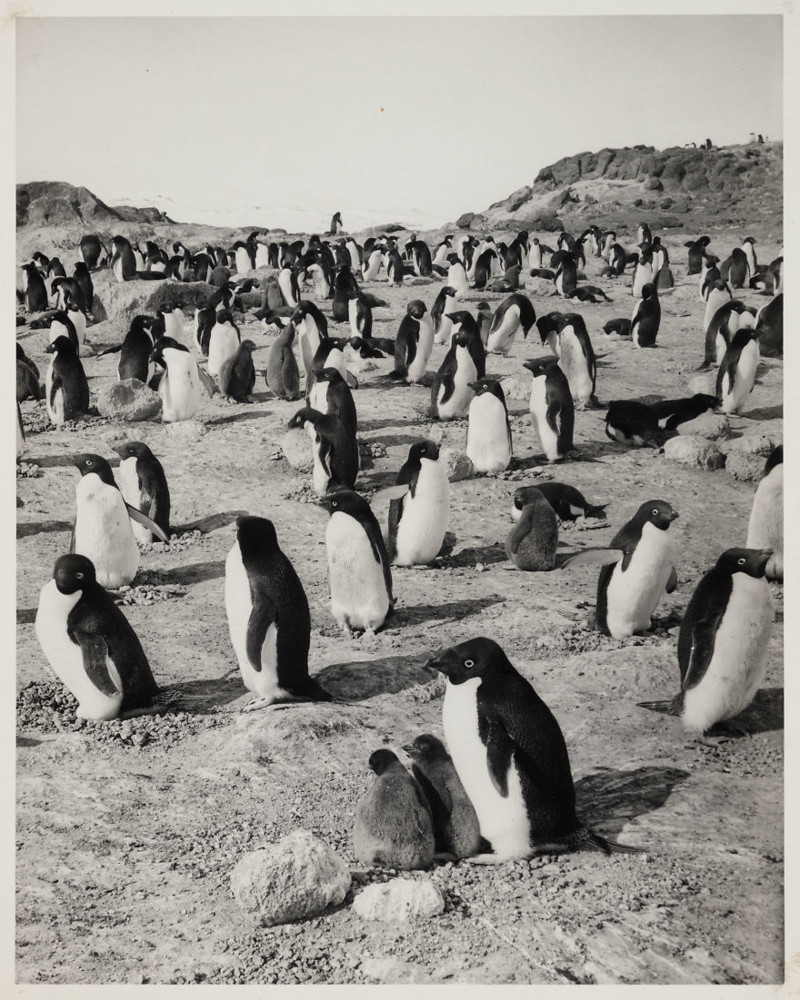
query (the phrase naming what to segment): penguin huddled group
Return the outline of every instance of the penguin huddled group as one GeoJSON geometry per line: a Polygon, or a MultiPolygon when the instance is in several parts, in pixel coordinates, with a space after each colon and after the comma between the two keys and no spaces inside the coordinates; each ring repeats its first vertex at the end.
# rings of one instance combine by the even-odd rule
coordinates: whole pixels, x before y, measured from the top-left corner
{"type": "MultiPolygon", "coordinates": [[[[133,316],[123,339],[95,355],[119,354],[117,380],[135,379],[159,391],[165,423],[196,418],[215,388],[233,404],[251,401],[260,375],[276,407],[290,402],[282,428],[306,449],[309,493],[328,516],[324,534],[331,616],[347,636],[380,630],[391,620],[410,567],[435,566],[453,529],[450,453],[436,433],[414,432],[403,463],[387,472],[394,481],[368,496],[356,398],[360,385],[412,396],[431,425],[458,426],[471,475],[499,477],[518,467],[503,374],[492,366],[508,357],[530,374],[528,411],[540,464],[580,462],[593,411],[606,407],[605,432],[616,448],[656,446],[707,411],[740,414],[755,385],[760,357],[782,358],[782,258],[760,267],[750,236],[720,264],[705,236],[688,243],[688,275],[698,275],[703,318],[702,368],[717,366],[714,391],[661,400],[606,400],[591,331],[591,306],[610,300],[602,288],[585,283],[588,266],[619,286],[629,273],[632,315],[607,322],[599,337],[655,350],[669,336],[660,301],[679,285],[666,248],[643,222],[633,250],[593,225],[577,237],[562,231],[553,249],[523,230],[504,243],[491,235],[447,234],[436,244],[386,233],[357,243],[335,213],[327,237],[264,243],[258,230],[226,249],[210,244],[195,252],[175,241],[170,255],[156,243],[84,236],[72,279],[55,258],[38,254],[23,266],[23,305],[46,329],[50,363],[42,390],[36,365],[17,344],[18,451],[25,447],[23,402],[43,400],[52,426],[91,417],[91,392],[84,362],[100,271],[108,268],[115,282],[160,280],[168,296],[149,312],[133,316]],[[412,281],[417,295],[400,312],[364,286],[379,281],[392,291],[412,281]],[[741,288],[771,297],[759,311],[732,295],[741,288]],[[531,300],[547,295],[571,300],[563,313],[531,300]],[[520,358],[529,336],[550,354],[520,358]],[[257,371],[252,354],[267,348],[265,369],[257,371]],[[392,367],[368,379],[385,359],[392,367]],[[443,283],[429,298],[426,285],[443,283]]],[[[555,850],[636,851],[600,837],[579,821],[566,742],[552,712],[494,639],[478,636],[433,656],[428,667],[446,677],[441,738],[421,733],[398,754],[383,747],[368,758],[374,781],[355,809],[354,849],[364,864],[417,870],[442,859],[497,863],[555,850]]],[[[99,453],[80,453],[71,551],[56,557],[52,578],[41,591],[35,629],[46,661],[79,703],[79,717],[102,720],[158,708],[158,686],[141,643],[110,593],[135,582],[141,546],[170,541],[171,497],[163,465],[144,441],[119,444],[117,473],[99,453]]],[[[769,582],[783,577],[782,447],[770,454],[742,538],[719,539],[720,553],[687,602],[677,642],[681,690],[671,701],[640,704],[679,716],[687,732],[700,735],[740,714],[752,701],[763,678],[774,614],[769,582]]],[[[678,587],[680,560],[673,505],[644,491],[608,545],[561,556],[558,527],[577,518],[605,520],[607,503],[592,503],[571,482],[542,480],[515,488],[508,535],[485,540],[503,544],[510,568],[532,574],[596,566],[596,628],[620,642],[649,629],[659,601],[678,587]]],[[[274,522],[266,517],[239,514],[220,597],[244,687],[254,695],[246,710],[336,700],[310,673],[311,611],[303,580],[280,546],[274,522]]]]}

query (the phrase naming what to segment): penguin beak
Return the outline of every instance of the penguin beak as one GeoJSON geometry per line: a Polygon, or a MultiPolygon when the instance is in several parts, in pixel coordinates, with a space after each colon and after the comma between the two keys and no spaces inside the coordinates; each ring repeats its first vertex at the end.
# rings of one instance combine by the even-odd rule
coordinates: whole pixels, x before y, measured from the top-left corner
{"type": "Polygon", "coordinates": [[[449,650],[443,650],[435,657],[427,661],[425,665],[426,669],[432,669],[449,677],[450,662],[449,650]]]}
{"type": "Polygon", "coordinates": [[[759,553],[758,563],[760,571],[764,571],[769,561],[773,555],[773,550],[769,549],[761,549],[759,553]]]}
{"type": "Polygon", "coordinates": [[[470,382],[466,385],[473,390],[473,392],[477,393],[480,387],[481,383],[479,382],[470,382]]]}
{"type": "Polygon", "coordinates": [[[402,748],[403,752],[407,754],[410,757],[415,759],[418,755],[417,748],[412,744],[407,745],[403,745],[402,748]]]}
{"type": "Polygon", "coordinates": [[[679,517],[679,515],[677,511],[673,509],[670,514],[669,517],[670,522],[673,521],[679,517]]]}

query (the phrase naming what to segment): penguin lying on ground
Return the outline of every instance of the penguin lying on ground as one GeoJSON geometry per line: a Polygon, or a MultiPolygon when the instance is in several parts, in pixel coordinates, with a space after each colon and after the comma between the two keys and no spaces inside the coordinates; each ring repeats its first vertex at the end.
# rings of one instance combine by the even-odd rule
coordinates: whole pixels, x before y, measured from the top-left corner
{"type": "Polygon", "coordinates": [[[766,566],[773,553],[768,549],[732,548],[722,554],[714,567],[701,578],[687,607],[679,632],[678,651],[681,679],[681,691],[671,702],[640,702],[640,706],[680,716],[684,727],[688,732],[701,735],[717,723],[733,719],[751,703],[763,679],[774,616],[774,608],[765,575],[766,566]]]}
{"type": "Polygon", "coordinates": [[[77,718],[99,720],[113,719],[121,714],[150,706],[158,688],[137,635],[112,598],[97,581],[93,563],[81,554],[62,555],[55,563],[53,578],[41,591],[35,623],[36,634],[51,669],[78,701],[77,718]]]}
{"type": "Polygon", "coordinates": [[[716,409],[720,404],[719,398],[710,394],[698,393],[693,396],[645,404],[635,400],[615,400],[609,402],[605,427],[606,436],[620,443],[640,447],[661,447],[668,431],[673,431],[683,423],[694,419],[709,410],[716,409]]]}
{"type": "Polygon", "coordinates": [[[610,842],[580,824],[575,811],[575,792],[566,745],[558,722],[528,681],[512,666],[499,644],[482,636],[447,649],[426,664],[447,677],[443,708],[443,724],[446,742],[458,775],[476,811],[482,835],[490,850],[470,859],[476,863],[494,864],[530,857],[537,853],[589,850],[632,853],[640,850],[610,842]]]}
{"type": "Polygon", "coordinates": [[[511,519],[518,520],[525,505],[530,502],[531,495],[537,492],[544,496],[561,521],[573,521],[577,519],[576,511],[580,511],[585,518],[606,518],[605,509],[609,504],[591,505],[577,489],[570,485],[552,481],[539,483],[535,486],[519,487],[514,494],[511,510],[511,519]]]}

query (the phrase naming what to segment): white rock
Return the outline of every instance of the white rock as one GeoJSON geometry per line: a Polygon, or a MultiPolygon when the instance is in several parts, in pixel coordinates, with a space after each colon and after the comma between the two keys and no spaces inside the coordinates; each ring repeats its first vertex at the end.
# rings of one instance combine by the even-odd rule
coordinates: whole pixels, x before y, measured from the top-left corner
{"type": "Polygon", "coordinates": [[[378,883],[370,885],[357,895],[353,904],[353,908],[359,916],[366,920],[377,920],[389,922],[403,922],[413,919],[428,918],[442,913],[446,905],[441,892],[431,881],[420,879],[397,878],[385,883],[378,883]]]}
{"type": "Polygon", "coordinates": [[[230,878],[231,889],[238,904],[244,909],[255,914],[262,925],[269,926],[318,915],[331,905],[338,905],[343,901],[350,887],[351,878],[348,866],[323,842],[308,831],[299,828],[281,839],[277,844],[246,854],[233,868],[230,878]]]}
{"type": "Polygon", "coordinates": [[[732,432],[727,415],[707,412],[679,426],[679,433],[685,436],[692,435],[710,440],[722,440],[730,438],[732,432]]]}
{"type": "Polygon", "coordinates": [[[101,416],[131,422],[158,419],[161,413],[162,403],[160,395],[135,377],[112,383],[98,394],[97,407],[101,416]]]}
{"type": "Polygon", "coordinates": [[[722,446],[724,451],[729,454],[736,453],[743,455],[766,456],[782,441],[774,435],[756,434],[748,434],[741,437],[728,441],[722,446]]]}
{"type": "Polygon", "coordinates": [[[453,449],[442,449],[440,452],[440,460],[444,465],[448,478],[450,482],[456,482],[474,477],[475,473],[475,469],[473,464],[469,457],[464,453],[453,449]]]}
{"type": "Polygon", "coordinates": [[[708,470],[718,469],[725,465],[725,457],[716,444],[703,438],[690,435],[680,435],[666,441],[664,445],[664,455],[669,460],[692,466],[696,466],[708,470]]]}
{"type": "Polygon", "coordinates": [[[302,472],[310,472],[313,467],[313,456],[311,440],[306,430],[301,428],[287,430],[281,443],[281,450],[284,456],[293,468],[302,472]]]}
{"type": "Polygon", "coordinates": [[[688,394],[704,393],[703,394],[715,395],[716,387],[716,371],[697,375],[690,379],[687,385],[688,394]]]}

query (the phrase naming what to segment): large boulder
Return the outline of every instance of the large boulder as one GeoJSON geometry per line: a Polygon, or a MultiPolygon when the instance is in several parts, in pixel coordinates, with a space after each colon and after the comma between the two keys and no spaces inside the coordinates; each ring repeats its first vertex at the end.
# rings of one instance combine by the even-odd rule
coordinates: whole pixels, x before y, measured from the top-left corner
{"type": "Polygon", "coordinates": [[[347,865],[323,842],[307,830],[298,829],[284,837],[277,844],[246,854],[231,871],[230,884],[235,899],[242,908],[255,915],[263,926],[270,926],[319,915],[330,906],[341,904],[351,886],[351,876],[347,865]]]}
{"type": "Polygon", "coordinates": [[[475,476],[475,468],[470,458],[465,453],[452,449],[446,448],[441,450],[440,455],[440,460],[443,464],[450,482],[456,482],[471,478],[475,476]]]}
{"type": "Polygon", "coordinates": [[[688,435],[679,435],[666,441],[663,448],[665,457],[669,460],[707,470],[719,469],[725,465],[725,456],[720,450],[715,443],[704,438],[688,435]]]}
{"type": "Polygon", "coordinates": [[[732,433],[729,420],[726,415],[712,412],[706,412],[680,426],[680,435],[692,435],[710,440],[722,440],[730,438],[732,433]]]}
{"type": "Polygon", "coordinates": [[[97,401],[98,412],[102,416],[129,422],[160,419],[162,404],[160,395],[138,379],[132,378],[113,383],[100,392],[97,401]]]}
{"type": "Polygon", "coordinates": [[[370,885],[357,895],[353,904],[353,909],[362,919],[389,922],[405,922],[411,919],[426,919],[442,913],[445,908],[445,902],[441,892],[432,882],[422,879],[397,878],[385,883],[378,883],[370,885]]]}

